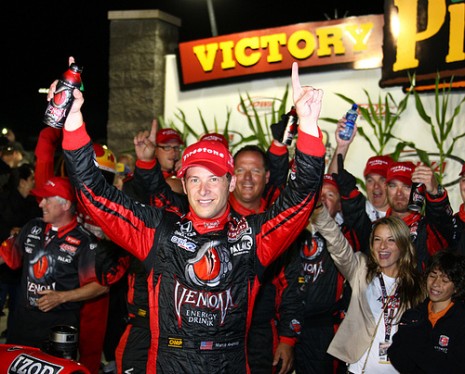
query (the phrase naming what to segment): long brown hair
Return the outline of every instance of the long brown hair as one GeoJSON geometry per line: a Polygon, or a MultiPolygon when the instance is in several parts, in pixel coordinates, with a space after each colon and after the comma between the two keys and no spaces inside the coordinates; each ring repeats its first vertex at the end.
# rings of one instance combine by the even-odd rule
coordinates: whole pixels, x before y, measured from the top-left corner
{"type": "Polygon", "coordinates": [[[400,302],[399,315],[406,309],[418,305],[426,296],[424,285],[421,280],[421,276],[417,268],[416,250],[412,243],[410,236],[410,230],[403,220],[397,217],[389,216],[380,219],[374,222],[370,237],[370,251],[367,262],[367,282],[370,283],[374,277],[381,273],[379,266],[373,252],[373,245],[375,232],[378,226],[384,225],[388,227],[400,252],[400,256],[397,263],[398,271],[397,277],[398,291],[400,302]]]}

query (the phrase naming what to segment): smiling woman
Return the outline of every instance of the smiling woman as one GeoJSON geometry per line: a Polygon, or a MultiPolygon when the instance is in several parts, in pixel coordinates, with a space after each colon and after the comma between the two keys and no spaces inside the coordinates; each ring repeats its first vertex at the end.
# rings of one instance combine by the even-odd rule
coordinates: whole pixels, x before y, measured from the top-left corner
{"type": "Polygon", "coordinates": [[[349,283],[352,289],[351,298],[348,311],[328,349],[328,353],[347,363],[350,373],[395,373],[396,371],[391,364],[387,352],[403,311],[418,304],[424,297],[418,272],[416,268],[415,250],[410,239],[410,233],[406,224],[399,218],[391,216],[375,221],[370,238],[370,248],[368,253],[354,252],[335,222],[324,206],[315,212],[312,218],[315,228],[327,239],[328,249],[338,269],[349,283]],[[352,344],[346,344],[350,340],[352,344]]]}

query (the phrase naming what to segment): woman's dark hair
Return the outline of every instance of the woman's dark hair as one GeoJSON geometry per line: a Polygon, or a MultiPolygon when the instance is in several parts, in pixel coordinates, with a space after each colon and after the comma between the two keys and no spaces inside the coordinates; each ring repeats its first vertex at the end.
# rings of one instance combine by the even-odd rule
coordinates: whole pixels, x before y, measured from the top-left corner
{"type": "Polygon", "coordinates": [[[454,294],[452,296],[452,301],[459,300],[463,300],[465,295],[465,257],[462,255],[448,250],[444,250],[438,252],[430,258],[425,274],[426,278],[430,272],[437,270],[445,274],[450,281],[454,284],[455,290],[454,294]]]}

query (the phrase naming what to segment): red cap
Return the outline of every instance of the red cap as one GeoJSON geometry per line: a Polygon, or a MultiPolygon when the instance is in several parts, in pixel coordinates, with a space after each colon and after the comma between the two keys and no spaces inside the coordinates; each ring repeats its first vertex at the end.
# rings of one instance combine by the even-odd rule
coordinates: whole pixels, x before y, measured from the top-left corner
{"type": "Polygon", "coordinates": [[[460,172],[459,176],[463,176],[465,172],[465,162],[462,166],[461,172],[460,172]]]}
{"type": "Polygon", "coordinates": [[[377,155],[369,158],[367,162],[363,174],[365,178],[370,174],[376,174],[380,175],[386,179],[388,169],[393,160],[390,155],[377,155]]]}
{"type": "Polygon", "coordinates": [[[180,135],[176,130],[169,128],[165,128],[157,131],[156,138],[156,143],[159,144],[167,143],[171,141],[176,141],[180,144],[184,144],[180,135]]]}
{"type": "Polygon", "coordinates": [[[67,200],[71,201],[75,201],[76,199],[75,191],[68,178],[62,177],[52,177],[42,186],[38,188],[34,188],[31,192],[32,195],[43,198],[58,196],[67,200]]]}
{"type": "Polygon", "coordinates": [[[229,147],[229,143],[225,136],[222,135],[218,133],[206,133],[208,134],[204,134],[200,139],[200,141],[205,140],[214,141],[218,141],[222,143],[227,147],[229,147]]]}
{"type": "Polygon", "coordinates": [[[339,192],[339,188],[336,181],[332,175],[330,174],[324,174],[323,179],[323,184],[327,183],[332,185],[336,187],[339,192]]]}
{"type": "Polygon", "coordinates": [[[212,172],[215,176],[222,176],[228,173],[234,176],[234,163],[233,158],[227,147],[222,142],[214,141],[202,140],[187,147],[183,153],[182,158],[182,164],[177,173],[177,178],[182,178],[189,167],[198,166],[206,168],[212,172]]]}
{"type": "Polygon", "coordinates": [[[393,180],[398,180],[407,185],[411,185],[412,183],[411,178],[412,174],[415,169],[415,163],[408,161],[404,162],[393,162],[388,169],[387,173],[386,182],[387,183],[393,180]]]}

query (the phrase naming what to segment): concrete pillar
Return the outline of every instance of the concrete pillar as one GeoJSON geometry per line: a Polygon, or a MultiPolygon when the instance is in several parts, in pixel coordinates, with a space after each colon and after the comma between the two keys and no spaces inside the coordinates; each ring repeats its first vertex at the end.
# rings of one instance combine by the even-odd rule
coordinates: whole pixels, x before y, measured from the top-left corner
{"type": "Polygon", "coordinates": [[[109,71],[109,108],[107,130],[107,139],[109,148],[117,154],[128,151],[133,152],[133,136],[142,129],[149,129],[153,118],[163,114],[165,83],[165,55],[174,53],[177,47],[178,39],[178,30],[181,25],[180,19],[158,10],[131,10],[127,11],[108,11],[108,17],[110,24],[109,71]]]}

